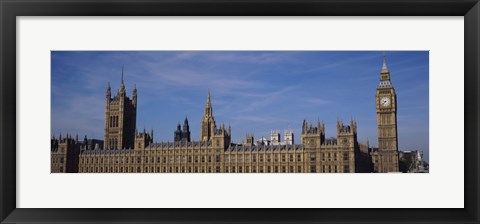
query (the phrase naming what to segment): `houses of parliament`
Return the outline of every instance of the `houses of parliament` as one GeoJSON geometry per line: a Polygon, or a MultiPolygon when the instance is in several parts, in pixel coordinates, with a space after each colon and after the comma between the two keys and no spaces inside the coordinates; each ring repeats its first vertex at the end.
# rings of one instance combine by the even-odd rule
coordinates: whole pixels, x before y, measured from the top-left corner
{"type": "Polygon", "coordinates": [[[68,134],[51,138],[51,173],[58,173],[214,173],[378,173],[399,172],[397,125],[397,103],[395,90],[390,79],[390,73],[384,56],[375,98],[378,132],[378,148],[371,148],[368,143],[362,144],[357,141],[357,122],[352,119],[346,123],[337,119],[336,130],[336,138],[325,138],[325,124],[319,121],[315,123],[303,121],[299,145],[294,142],[294,133],[290,130],[284,131],[284,139],[282,143],[279,131],[272,131],[270,140],[262,139],[255,141],[253,135],[246,135],[244,143],[235,143],[231,141],[232,127],[216,123],[209,90],[200,126],[200,135],[198,140],[192,140],[190,132],[190,126],[186,117],[181,127],[180,122],[173,133],[174,137],[172,142],[155,143],[153,130],[136,130],[137,102],[137,90],[135,85],[130,99],[127,95],[122,75],[122,82],[116,94],[112,95],[110,84],[108,84],[105,97],[105,109],[104,140],[85,139],[81,140],[68,134]]]}

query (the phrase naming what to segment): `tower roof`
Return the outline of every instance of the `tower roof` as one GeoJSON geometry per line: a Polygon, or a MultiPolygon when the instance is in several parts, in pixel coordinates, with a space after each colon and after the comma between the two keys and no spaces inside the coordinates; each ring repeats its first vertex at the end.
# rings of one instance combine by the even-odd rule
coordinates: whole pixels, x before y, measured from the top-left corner
{"type": "Polygon", "coordinates": [[[381,73],[389,73],[387,66],[386,60],[386,56],[384,51],[383,59],[383,63],[381,73]]]}

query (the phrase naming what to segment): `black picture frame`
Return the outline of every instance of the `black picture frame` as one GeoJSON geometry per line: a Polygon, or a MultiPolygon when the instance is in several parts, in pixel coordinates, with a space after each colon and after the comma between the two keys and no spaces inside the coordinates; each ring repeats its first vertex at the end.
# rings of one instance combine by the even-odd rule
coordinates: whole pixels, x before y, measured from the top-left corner
{"type": "Polygon", "coordinates": [[[342,1],[322,0],[262,0],[258,1],[244,0],[171,0],[155,1],[145,0],[137,2],[133,0],[94,1],[72,0],[40,0],[36,1],[24,0],[0,0],[0,86],[0,161],[0,218],[2,223],[138,223],[307,223],[479,223],[479,141],[479,122],[478,118],[479,103],[480,5],[478,0],[412,0],[408,1],[394,0],[346,0],[342,1]],[[461,209],[39,209],[16,208],[16,34],[16,16],[460,16],[464,16],[465,64],[465,147],[464,152],[465,208],[461,209]]]}

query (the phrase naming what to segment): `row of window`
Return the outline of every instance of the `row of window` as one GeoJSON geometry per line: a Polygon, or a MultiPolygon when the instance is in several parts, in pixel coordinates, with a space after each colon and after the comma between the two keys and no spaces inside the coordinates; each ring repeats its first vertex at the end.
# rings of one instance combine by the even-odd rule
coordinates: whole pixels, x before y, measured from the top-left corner
{"type": "MultiPolygon", "coordinates": [[[[211,167],[211,166],[205,167],[191,166],[187,167],[183,166],[179,167],[144,167],[136,166],[132,166],[128,167],[80,167],[80,172],[87,173],[160,173],[214,173],[221,173],[222,171],[220,166],[211,167]]],[[[303,172],[302,166],[239,166],[226,166],[223,172],[226,173],[292,173],[299,173],[303,172]]],[[[343,166],[343,171],[341,166],[325,166],[310,166],[310,172],[313,173],[319,172],[320,173],[330,173],[349,172],[349,166],[347,165],[343,166]]]]}
{"type": "MultiPolygon", "coordinates": [[[[174,156],[152,157],[144,157],[144,163],[156,163],[165,163],[186,162],[190,163],[195,162],[195,163],[202,162],[213,162],[214,158],[216,163],[221,162],[221,158],[220,155],[212,156],[184,156],[174,156]]],[[[229,156],[225,156],[225,161],[226,163],[230,162],[234,163],[236,162],[241,163],[245,162],[248,163],[252,162],[254,163],[258,162],[262,163],[266,160],[266,162],[287,162],[287,155],[265,155],[266,159],[264,160],[264,155],[252,155],[252,157],[248,156],[240,156],[231,155],[229,156]]],[[[81,157],[81,164],[90,163],[134,163],[134,157],[108,157],[104,159],[103,157],[92,157],[88,158],[81,157]]],[[[320,156],[322,161],[336,161],[342,159],[342,157],[344,161],[349,161],[349,153],[343,153],[343,155],[339,153],[321,153],[320,156]]],[[[317,158],[315,154],[310,154],[310,161],[315,162],[317,158]]],[[[294,162],[295,160],[294,155],[288,155],[288,162],[294,162]]],[[[296,162],[302,162],[302,155],[296,155],[296,162]]],[[[137,157],[137,163],[142,163],[142,157],[137,157]]]]}

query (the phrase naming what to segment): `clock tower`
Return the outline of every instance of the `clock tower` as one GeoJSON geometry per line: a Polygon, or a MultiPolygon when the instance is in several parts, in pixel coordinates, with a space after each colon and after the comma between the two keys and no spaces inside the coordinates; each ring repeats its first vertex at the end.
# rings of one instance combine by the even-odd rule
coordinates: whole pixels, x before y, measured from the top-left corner
{"type": "Polygon", "coordinates": [[[376,107],[378,131],[378,151],[372,152],[374,167],[374,171],[380,173],[395,172],[399,172],[398,159],[397,114],[397,103],[395,90],[390,79],[390,73],[387,67],[386,59],[384,55],[382,68],[380,74],[380,81],[376,91],[376,107]]]}

